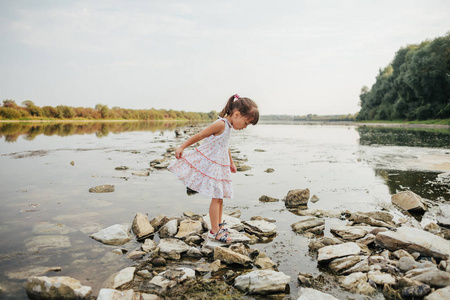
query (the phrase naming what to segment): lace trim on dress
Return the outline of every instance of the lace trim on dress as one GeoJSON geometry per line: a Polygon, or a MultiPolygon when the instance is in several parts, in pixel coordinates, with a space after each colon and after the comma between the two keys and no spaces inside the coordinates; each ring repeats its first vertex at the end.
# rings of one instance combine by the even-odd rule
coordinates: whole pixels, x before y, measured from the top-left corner
{"type": "Polygon", "coordinates": [[[182,157],[181,159],[182,159],[193,169],[204,176],[217,181],[222,181],[231,182],[231,180],[223,179],[219,179],[209,176],[206,174],[205,174],[193,166],[186,158],[182,157]]]}
{"type": "Polygon", "coordinates": [[[224,165],[225,164],[221,164],[216,161],[211,159],[205,155],[199,150],[197,149],[199,148],[195,148],[196,151],[198,152],[204,157],[210,161],[223,167],[230,167],[230,164],[224,165]]]}

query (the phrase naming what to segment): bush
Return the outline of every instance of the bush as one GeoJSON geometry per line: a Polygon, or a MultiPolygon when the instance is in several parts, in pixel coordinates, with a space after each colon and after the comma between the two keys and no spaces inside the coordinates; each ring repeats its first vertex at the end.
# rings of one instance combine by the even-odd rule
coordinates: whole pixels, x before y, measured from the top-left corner
{"type": "Polygon", "coordinates": [[[22,114],[17,110],[13,108],[7,107],[0,107],[0,116],[4,119],[20,119],[22,116],[22,114]]]}

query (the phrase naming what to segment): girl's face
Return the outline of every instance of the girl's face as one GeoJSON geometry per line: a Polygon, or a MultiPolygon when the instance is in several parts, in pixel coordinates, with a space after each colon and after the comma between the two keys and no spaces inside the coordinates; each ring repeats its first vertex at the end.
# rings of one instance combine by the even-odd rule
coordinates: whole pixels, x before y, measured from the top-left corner
{"type": "Polygon", "coordinates": [[[244,116],[243,117],[239,111],[235,111],[232,116],[231,119],[232,119],[231,122],[232,125],[235,130],[240,130],[245,129],[250,123],[251,125],[251,118],[244,116]]]}

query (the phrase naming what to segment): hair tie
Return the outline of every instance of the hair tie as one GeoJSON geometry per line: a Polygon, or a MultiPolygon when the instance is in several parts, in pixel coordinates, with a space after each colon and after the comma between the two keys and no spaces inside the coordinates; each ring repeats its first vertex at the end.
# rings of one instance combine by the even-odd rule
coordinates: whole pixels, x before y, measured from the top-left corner
{"type": "Polygon", "coordinates": [[[235,101],[237,99],[239,99],[239,95],[237,94],[235,94],[234,97],[235,101]]]}

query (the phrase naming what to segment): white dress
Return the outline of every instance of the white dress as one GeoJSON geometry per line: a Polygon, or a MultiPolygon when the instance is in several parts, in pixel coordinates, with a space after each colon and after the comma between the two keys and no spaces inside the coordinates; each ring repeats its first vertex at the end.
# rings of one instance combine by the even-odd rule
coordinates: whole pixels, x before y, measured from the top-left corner
{"type": "Polygon", "coordinates": [[[216,122],[225,122],[225,129],[221,134],[216,136],[212,135],[204,139],[203,143],[192,151],[188,151],[179,159],[178,159],[167,168],[180,179],[185,185],[191,189],[209,197],[221,199],[233,197],[233,192],[231,179],[230,160],[228,151],[230,135],[232,126],[229,121],[223,118],[219,118],[216,122]]]}

